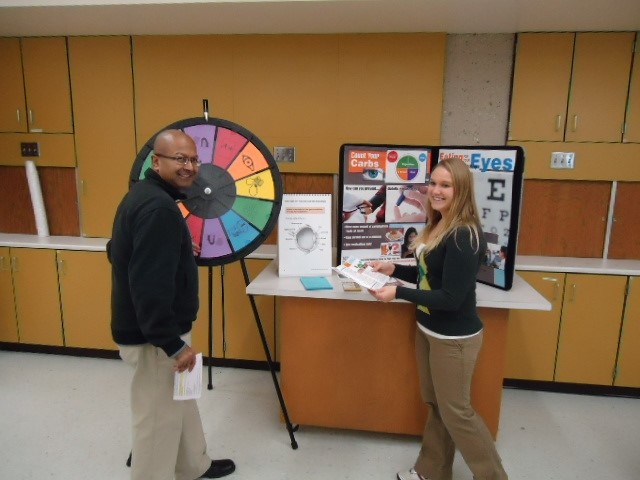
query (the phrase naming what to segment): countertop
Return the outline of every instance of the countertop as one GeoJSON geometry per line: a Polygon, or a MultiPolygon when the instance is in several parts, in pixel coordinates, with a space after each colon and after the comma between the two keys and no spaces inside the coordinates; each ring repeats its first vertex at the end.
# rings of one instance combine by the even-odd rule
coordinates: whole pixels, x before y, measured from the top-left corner
{"type": "MultiPolygon", "coordinates": [[[[309,291],[305,290],[298,277],[279,277],[277,271],[277,262],[273,261],[250,283],[246,290],[249,295],[265,295],[287,297],[320,298],[337,300],[376,301],[374,297],[364,290],[360,292],[343,292],[340,279],[336,273],[327,278],[333,286],[333,290],[317,290],[309,291]]],[[[513,288],[509,291],[505,291],[479,283],[477,285],[477,306],[491,308],[541,310],[551,310],[551,304],[531,286],[516,274],[513,281],[513,288]]]]}
{"type": "MultiPolygon", "coordinates": [[[[516,256],[516,270],[527,271],[541,271],[617,275],[640,275],[640,260],[627,260],[611,259],[564,257],[528,256],[516,256]]],[[[36,235],[0,233],[0,246],[24,248],[39,248],[68,250],[105,251],[108,238],[97,238],[62,236],[56,236],[40,237],[36,235]]],[[[263,244],[246,258],[273,260],[277,258],[277,245],[269,245],[263,244]]]]}

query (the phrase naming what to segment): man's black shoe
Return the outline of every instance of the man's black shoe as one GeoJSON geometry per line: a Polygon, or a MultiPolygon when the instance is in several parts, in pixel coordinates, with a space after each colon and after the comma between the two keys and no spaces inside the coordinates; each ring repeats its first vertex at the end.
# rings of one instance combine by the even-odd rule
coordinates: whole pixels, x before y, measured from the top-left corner
{"type": "Polygon", "coordinates": [[[223,477],[230,474],[234,472],[236,467],[233,461],[229,459],[222,459],[220,460],[213,460],[210,467],[200,478],[218,478],[223,477]]]}

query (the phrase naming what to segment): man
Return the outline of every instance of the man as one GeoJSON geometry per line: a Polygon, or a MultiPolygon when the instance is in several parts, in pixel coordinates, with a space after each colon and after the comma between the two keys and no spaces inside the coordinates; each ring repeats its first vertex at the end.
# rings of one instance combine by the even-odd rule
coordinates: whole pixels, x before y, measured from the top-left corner
{"type": "Polygon", "coordinates": [[[118,207],[114,221],[112,237],[107,249],[112,268],[112,335],[120,350],[121,359],[135,368],[131,388],[131,406],[133,429],[131,480],[171,480],[193,480],[197,478],[219,478],[235,471],[235,464],[229,459],[212,461],[206,453],[206,444],[196,400],[173,401],[173,380],[175,371],[193,370],[197,356],[190,346],[190,332],[198,310],[198,273],[193,254],[191,236],[175,200],[185,197],[180,190],[190,187],[198,174],[200,164],[194,142],[188,135],[178,130],[165,130],[156,136],[151,168],[145,173],[146,178],[132,186],[118,207]]]}

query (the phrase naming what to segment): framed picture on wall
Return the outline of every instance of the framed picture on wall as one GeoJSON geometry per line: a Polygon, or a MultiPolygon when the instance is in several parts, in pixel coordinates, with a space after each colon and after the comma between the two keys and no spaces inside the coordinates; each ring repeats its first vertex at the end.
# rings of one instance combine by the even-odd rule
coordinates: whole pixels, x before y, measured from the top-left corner
{"type": "Polygon", "coordinates": [[[421,203],[424,199],[431,172],[440,159],[456,156],[462,159],[472,171],[480,218],[487,245],[486,260],[478,273],[478,281],[505,290],[510,289],[513,281],[524,164],[524,155],[521,147],[418,146],[383,144],[354,144],[343,144],[340,151],[339,190],[338,264],[352,256],[366,261],[387,260],[401,264],[416,264],[411,245],[413,238],[426,226],[426,211],[421,203]]]}

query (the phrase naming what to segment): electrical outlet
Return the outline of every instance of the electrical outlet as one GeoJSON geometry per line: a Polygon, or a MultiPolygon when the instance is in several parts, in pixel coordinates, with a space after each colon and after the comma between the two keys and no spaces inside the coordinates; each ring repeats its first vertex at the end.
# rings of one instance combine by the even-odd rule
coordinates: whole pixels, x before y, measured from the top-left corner
{"type": "Polygon", "coordinates": [[[573,169],[575,166],[575,152],[552,152],[551,157],[550,167],[553,169],[573,169]]]}
{"type": "Polygon", "coordinates": [[[39,144],[36,142],[21,142],[21,153],[22,157],[40,157],[39,148],[39,144]]]}
{"type": "Polygon", "coordinates": [[[275,146],[274,149],[274,158],[276,162],[284,162],[291,163],[295,162],[295,147],[285,146],[275,146]]]}

